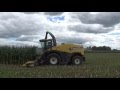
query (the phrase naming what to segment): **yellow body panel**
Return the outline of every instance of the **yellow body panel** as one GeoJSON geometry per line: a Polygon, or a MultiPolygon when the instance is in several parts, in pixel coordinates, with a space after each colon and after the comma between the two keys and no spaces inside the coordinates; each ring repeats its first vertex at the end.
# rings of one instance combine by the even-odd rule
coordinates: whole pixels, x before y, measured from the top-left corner
{"type": "MultiPolygon", "coordinates": [[[[60,52],[73,53],[81,53],[81,55],[84,55],[84,48],[79,45],[69,44],[64,44],[60,45],[57,46],[53,47],[52,48],[52,50],[60,51],[60,52]]],[[[51,50],[51,49],[47,49],[50,50],[51,50]]]]}

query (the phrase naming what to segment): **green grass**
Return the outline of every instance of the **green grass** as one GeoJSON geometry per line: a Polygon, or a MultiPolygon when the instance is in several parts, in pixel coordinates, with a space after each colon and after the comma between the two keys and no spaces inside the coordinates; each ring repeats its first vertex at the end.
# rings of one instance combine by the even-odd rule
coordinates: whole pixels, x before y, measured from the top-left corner
{"type": "Polygon", "coordinates": [[[87,61],[82,64],[84,65],[78,66],[65,66],[67,65],[61,66],[43,66],[28,68],[15,65],[0,65],[0,78],[120,78],[120,53],[87,53],[85,54],[86,60],[87,61]]]}

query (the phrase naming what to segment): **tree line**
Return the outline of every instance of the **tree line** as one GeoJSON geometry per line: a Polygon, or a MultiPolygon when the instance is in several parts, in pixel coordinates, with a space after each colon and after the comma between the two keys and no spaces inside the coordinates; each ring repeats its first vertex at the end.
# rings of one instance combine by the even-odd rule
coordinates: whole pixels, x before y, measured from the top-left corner
{"type": "Polygon", "coordinates": [[[111,51],[111,47],[107,46],[100,46],[96,47],[98,46],[94,46],[92,47],[87,47],[87,50],[94,50],[92,51],[96,50],[100,50],[111,51]]]}
{"type": "Polygon", "coordinates": [[[86,48],[86,52],[120,52],[120,50],[115,49],[111,49],[111,47],[107,46],[90,46],[86,48]]]}

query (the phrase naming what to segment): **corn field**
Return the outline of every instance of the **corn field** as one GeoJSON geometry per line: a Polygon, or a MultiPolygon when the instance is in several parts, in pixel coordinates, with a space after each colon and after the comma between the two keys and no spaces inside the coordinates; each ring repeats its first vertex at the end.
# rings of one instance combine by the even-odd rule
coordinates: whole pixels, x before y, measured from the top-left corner
{"type": "Polygon", "coordinates": [[[41,66],[31,68],[23,67],[19,64],[22,64],[28,60],[34,60],[36,53],[36,47],[13,47],[3,46],[5,47],[0,47],[0,78],[120,78],[120,52],[85,52],[86,61],[83,64],[79,66],[66,65],[50,66],[46,65],[48,66],[41,65],[41,66]]]}
{"type": "Polygon", "coordinates": [[[13,47],[7,46],[0,46],[0,64],[11,64],[15,65],[22,64],[29,60],[34,60],[35,58],[35,57],[36,51],[35,53],[36,47],[19,47],[11,46],[13,47]]]}
{"type": "Polygon", "coordinates": [[[6,65],[4,64],[0,65],[0,78],[120,78],[120,53],[85,53],[86,60],[87,61],[83,63],[83,65],[78,66],[66,65],[60,66],[62,65],[54,66],[50,66],[48,65],[44,66],[44,65],[36,67],[30,68],[24,67],[17,65],[6,65]]]}

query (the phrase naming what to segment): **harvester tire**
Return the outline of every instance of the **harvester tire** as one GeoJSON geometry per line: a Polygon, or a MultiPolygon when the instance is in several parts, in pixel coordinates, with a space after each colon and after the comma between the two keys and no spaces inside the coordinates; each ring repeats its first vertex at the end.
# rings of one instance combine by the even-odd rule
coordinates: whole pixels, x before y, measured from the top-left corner
{"type": "Polygon", "coordinates": [[[51,65],[56,65],[60,64],[61,59],[59,55],[55,53],[52,53],[48,55],[47,58],[47,63],[51,65]]]}
{"type": "Polygon", "coordinates": [[[71,64],[74,65],[81,65],[83,62],[83,58],[81,56],[75,55],[77,56],[73,56],[71,64]]]}

